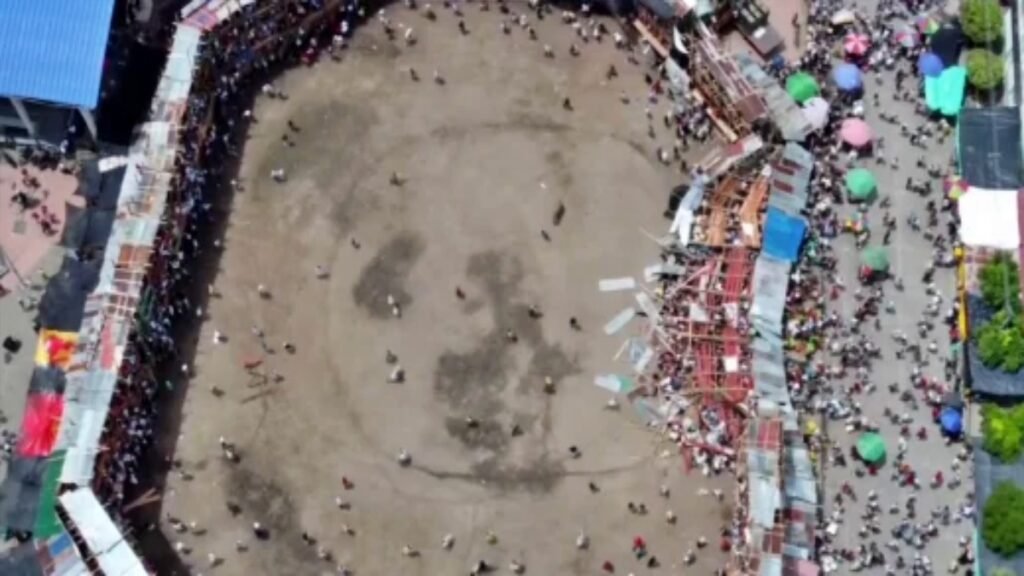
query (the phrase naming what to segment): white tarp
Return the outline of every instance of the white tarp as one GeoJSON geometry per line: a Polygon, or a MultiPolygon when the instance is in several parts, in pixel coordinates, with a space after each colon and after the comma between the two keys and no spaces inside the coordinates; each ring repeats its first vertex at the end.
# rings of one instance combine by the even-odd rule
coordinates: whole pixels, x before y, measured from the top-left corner
{"type": "Polygon", "coordinates": [[[960,226],[960,238],[966,246],[1011,250],[1018,248],[1021,244],[1018,204],[1018,192],[1013,190],[995,190],[971,187],[959,200],[960,226]]]}
{"type": "Polygon", "coordinates": [[[614,334],[623,328],[636,316],[636,308],[630,307],[623,310],[609,321],[604,328],[604,332],[608,335],[612,335],[614,334]]]}
{"type": "Polygon", "coordinates": [[[118,528],[111,520],[91,489],[81,488],[61,495],[60,502],[94,558],[106,576],[149,576],[147,571],[118,528]]]}
{"type": "Polygon", "coordinates": [[[673,222],[669,229],[670,234],[677,234],[681,244],[685,246],[689,244],[696,211],[702,203],[707,182],[706,177],[697,174],[690,187],[679,203],[673,222]]]}
{"type": "Polygon", "coordinates": [[[602,292],[610,292],[628,290],[633,290],[636,286],[636,280],[632,277],[623,277],[619,278],[613,278],[603,279],[599,281],[599,290],[602,292]]]}

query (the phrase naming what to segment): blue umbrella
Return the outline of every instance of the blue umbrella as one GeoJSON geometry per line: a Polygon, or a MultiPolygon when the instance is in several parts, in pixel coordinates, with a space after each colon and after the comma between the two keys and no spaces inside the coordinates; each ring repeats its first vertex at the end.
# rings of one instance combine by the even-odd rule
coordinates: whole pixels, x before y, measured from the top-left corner
{"type": "Polygon", "coordinates": [[[862,86],[862,75],[860,69],[855,65],[848,63],[841,63],[833,69],[833,79],[837,87],[844,91],[852,91],[859,90],[862,86]]]}
{"type": "Polygon", "coordinates": [[[947,407],[942,410],[940,414],[940,424],[944,433],[951,436],[959,436],[962,432],[963,421],[961,412],[956,409],[947,407]]]}
{"type": "Polygon", "coordinates": [[[938,77],[943,71],[945,67],[941,59],[935,53],[927,52],[921,55],[918,60],[918,69],[921,74],[927,77],[938,77]]]}

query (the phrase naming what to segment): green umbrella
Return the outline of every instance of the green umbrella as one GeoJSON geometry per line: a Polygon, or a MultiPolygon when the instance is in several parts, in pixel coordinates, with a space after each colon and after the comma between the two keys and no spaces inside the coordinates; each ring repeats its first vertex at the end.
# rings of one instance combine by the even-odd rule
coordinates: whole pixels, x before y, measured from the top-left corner
{"type": "Polygon", "coordinates": [[[820,95],[820,89],[813,76],[805,72],[797,72],[789,77],[786,82],[786,89],[789,94],[796,102],[801,104],[814,97],[820,95]]]}
{"type": "Polygon", "coordinates": [[[874,199],[877,194],[877,183],[875,177],[869,170],[862,168],[858,168],[848,171],[845,178],[845,183],[851,199],[857,201],[868,202],[874,199]]]}
{"type": "Polygon", "coordinates": [[[875,433],[864,433],[857,441],[856,448],[858,455],[866,462],[873,464],[880,462],[885,458],[886,452],[885,443],[881,436],[875,433]]]}
{"type": "Polygon", "coordinates": [[[861,261],[863,265],[874,271],[880,272],[885,271],[889,268],[889,259],[887,251],[883,248],[879,247],[871,247],[861,251],[861,261]]]}

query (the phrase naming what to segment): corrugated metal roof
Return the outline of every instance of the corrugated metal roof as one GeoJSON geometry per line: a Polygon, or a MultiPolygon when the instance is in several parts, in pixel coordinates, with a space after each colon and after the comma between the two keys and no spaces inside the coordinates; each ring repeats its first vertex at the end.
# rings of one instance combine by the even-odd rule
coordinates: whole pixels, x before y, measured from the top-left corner
{"type": "Polygon", "coordinates": [[[93,109],[98,104],[104,61],[115,0],[4,0],[0,24],[0,95],[93,109]]]}
{"type": "Polygon", "coordinates": [[[103,573],[109,576],[147,576],[148,573],[118,528],[111,520],[91,489],[81,488],[64,494],[59,498],[67,514],[91,552],[103,573]]]}

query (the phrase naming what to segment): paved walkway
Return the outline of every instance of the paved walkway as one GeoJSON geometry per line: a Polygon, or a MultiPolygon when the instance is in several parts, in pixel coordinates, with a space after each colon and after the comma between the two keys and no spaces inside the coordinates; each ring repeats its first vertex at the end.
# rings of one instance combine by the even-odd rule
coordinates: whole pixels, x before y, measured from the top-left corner
{"type": "MultiPolygon", "coordinates": [[[[906,290],[897,292],[890,281],[885,287],[885,299],[895,302],[895,314],[881,313],[881,331],[867,324],[861,330],[883,349],[881,359],[875,362],[871,380],[878,388],[874,393],[855,396],[867,418],[880,425],[880,432],[888,444],[889,459],[876,476],[855,477],[855,466],[827,468],[824,480],[826,515],[840,509],[833,500],[843,483],[850,482],[857,494],[857,502],[846,498],[844,519],[836,539],[837,547],[855,549],[862,544],[877,543],[891,565],[900,554],[909,568],[916,551],[904,545],[893,551],[883,546],[893,539],[891,531],[905,515],[905,501],[912,495],[916,496],[917,523],[930,522],[931,512],[947,504],[955,514],[973,482],[969,475],[969,465],[961,467],[963,485],[951,491],[947,483],[953,476],[951,464],[962,445],[946,445],[920,390],[913,391],[920,407],[915,411],[908,408],[888,388],[889,383],[898,383],[901,391],[910,387],[911,362],[896,359],[891,334],[898,329],[917,341],[917,324],[928,301],[921,278],[932,255],[930,243],[906,224],[907,217],[915,213],[924,223],[927,219],[925,204],[930,199],[941,205],[941,181],[932,181],[934,192],[927,199],[903,189],[908,176],[920,182],[928,178],[924,170],[915,166],[918,157],[945,166],[951,159],[954,139],[948,138],[944,144],[930,141],[928,150],[910,146],[908,140],[900,135],[900,126],[886,123],[879,118],[879,111],[895,115],[913,128],[925,120],[914,113],[912,103],[893,101],[894,73],[867,74],[866,120],[885,141],[885,158],[899,157],[898,169],[879,165],[872,158],[853,161],[853,166],[870,168],[877,176],[880,194],[891,198],[891,213],[899,223],[888,248],[894,275],[904,280],[906,290]],[[923,487],[919,490],[898,487],[891,479],[900,429],[883,416],[886,408],[912,417],[911,431],[926,427],[927,441],[911,436],[905,461],[915,470],[923,487]],[[882,511],[879,535],[858,536],[869,491],[877,492],[882,511]],[[935,489],[928,486],[934,474],[941,469],[947,484],[935,489]],[[880,108],[871,105],[871,93],[881,92],[880,108]],[[898,505],[899,514],[889,513],[890,505],[898,505]],[[876,76],[883,77],[883,86],[876,83],[876,76]]],[[[928,364],[922,371],[928,378],[944,381],[943,362],[949,346],[947,330],[941,319],[955,293],[954,270],[938,268],[933,279],[944,300],[933,332],[919,343],[928,364]],[[933,338],[937,341],[939,354],[929,354],[925,348],[933,338]]],[[[849,319],[856,307],[854,296],[859,253],[851,236],[841,236],[835,244],[840,258],[839,273],[849,288],[831,308],[849,319]]],[[[930,558],[935,571],[944,570],[959,552],[958,538],[971,535],[973,523],[963,522],[940,528],[939,536],[928,543],[920,552],[930,558]]],[[[843,421],[832,421],[829,426],[830,435],[847,454],[858,435],[847,432],[843,421]]],[[[870,245],[882,244],[882,208],[871,208],[867,217],[873,233],[870,245]]],[[[853,216],[855,209],[847,205],[840,215],[853,216]]],[[[851,564],[840,566],[839,574],[849,573],[851,564]]],[[[943,231],[946,215],[939,218],[943,231]]]]}
{"type": "Polygon", "coordinates": [[[23,177],[19,170],[5,163],[0,163],[0,252],[6,256],[8,270],[6,274],[0,274],[0,295],[5,291],[12,292],[21,284],[18,277],[27,278],[38,269],[47,253],[59,242],[66,221],[69,204],[81,207],[84,203],[81,197],[74,196],[78,186],[77,178],[54,170],[44,171],[29,169],[28,175],[39,180],[39,187],[30,191],[23,183],[23,177]],[[13,200],[15,194],[26,191],[39,204],[28,210],[22,210],[13,200]],[[56,218],[51,234],[45,233],[40,222],[44,215],[44,209],[56,218]]]}

